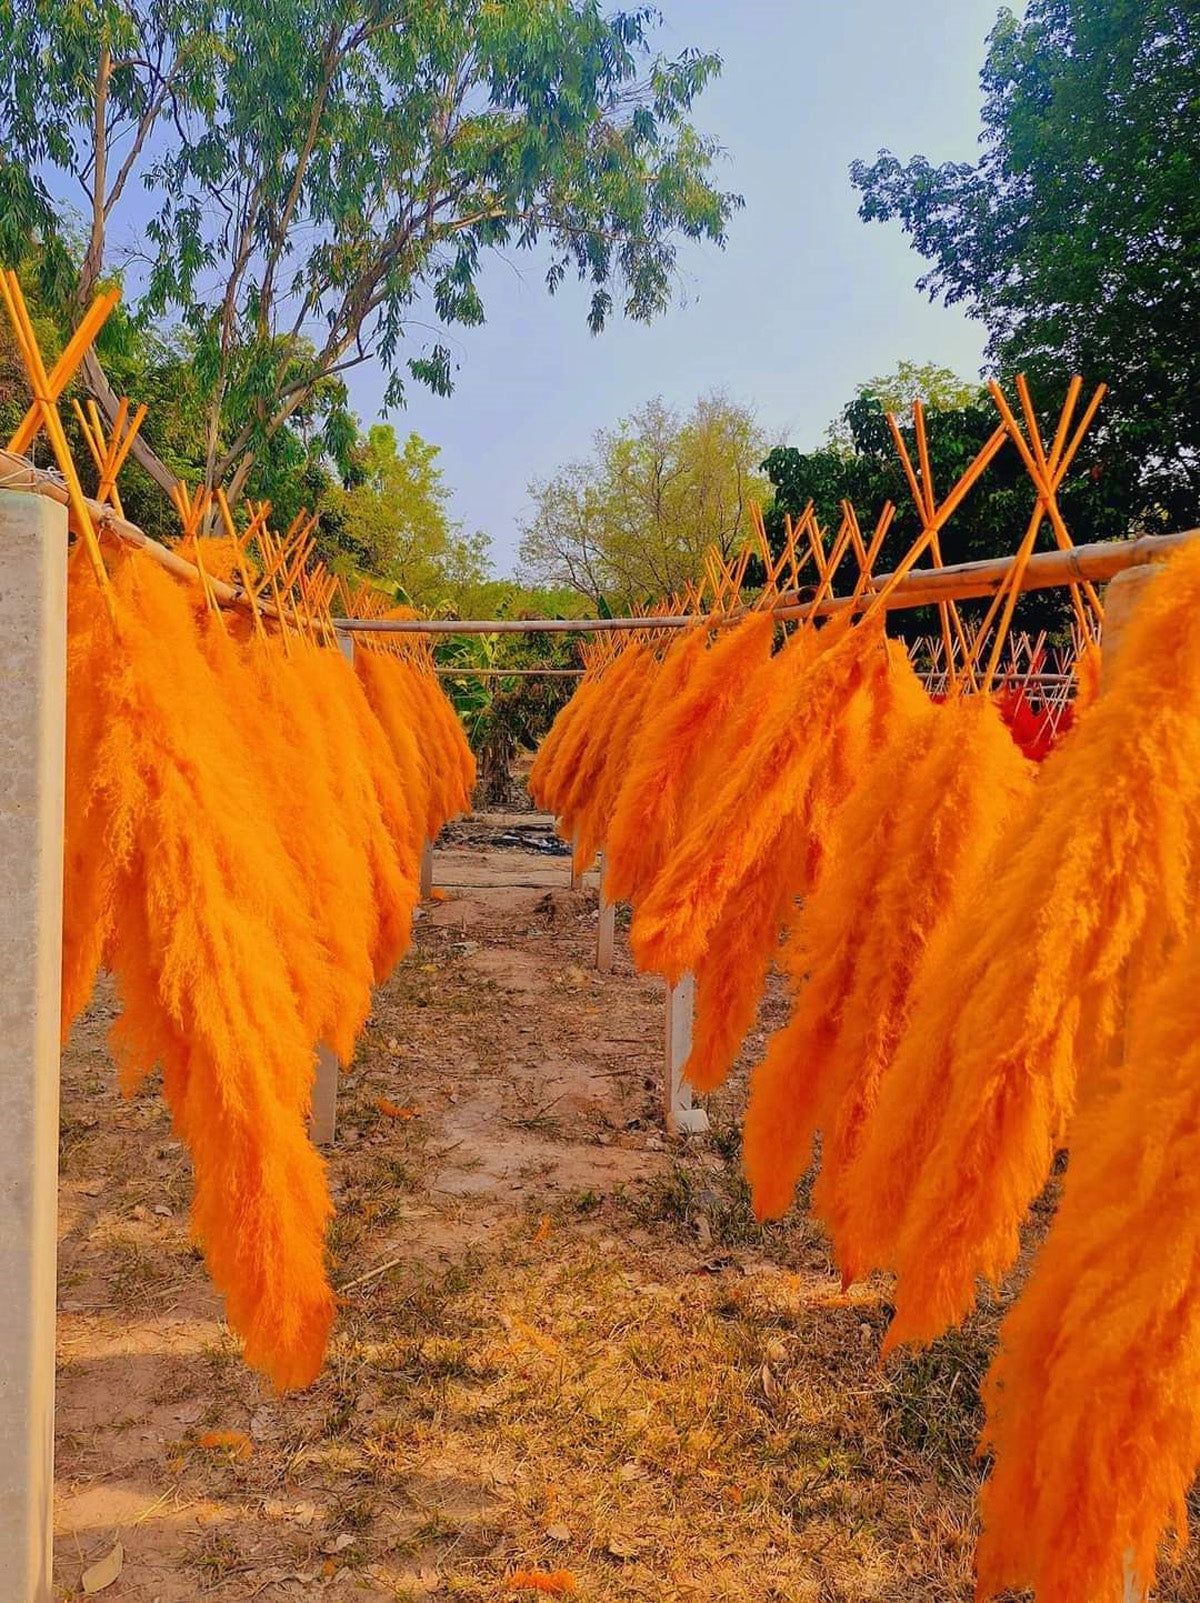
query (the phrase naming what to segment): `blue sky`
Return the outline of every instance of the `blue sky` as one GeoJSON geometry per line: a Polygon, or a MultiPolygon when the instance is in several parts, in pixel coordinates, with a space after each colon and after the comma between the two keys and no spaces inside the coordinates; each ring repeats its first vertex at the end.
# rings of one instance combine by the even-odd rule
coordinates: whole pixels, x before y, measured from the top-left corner
{"type": "MultiPolygon", "coordinates": [[[[972,160],[979,131],[978,75],[997,0],[912,0],[904,7],[891,0],[662,0],[664,50],[693,44],[722,54],[725,70],[699,101],[695,120],[725,146],[729,156],[719,182],[746,196],[725,250],[690,248],[683,255],[680,303],[650,327],[616,321],[597,339],[586,330],[587,293],[575,285],[548,299],[534,255],[515,253],[489,265],[484,283],[488,325],[456,334],[456,393],[444,400],[412,387],[407,407],[389,416],[400,434],[412,428],[439,445],[456,517],[492,536],[497,571],[510,571],[527,503],[526,484],[587,451],[594,433],[658,394],[683,408],[715,388],[752,407],[772,438],[811,447],[860,381],[893,368],[900,359],[940,362],[969,377],[980,368],[983,331],[955,310],[931,305],[913,286],[922,265],[898,227],[862,224],[846,169],[886,145],[902,158],[919,151],[934,159],[972,160]]],[[[384,382],[368,369],[353,377],[354,403],[366,424],[378,415],[384,382]]]]}

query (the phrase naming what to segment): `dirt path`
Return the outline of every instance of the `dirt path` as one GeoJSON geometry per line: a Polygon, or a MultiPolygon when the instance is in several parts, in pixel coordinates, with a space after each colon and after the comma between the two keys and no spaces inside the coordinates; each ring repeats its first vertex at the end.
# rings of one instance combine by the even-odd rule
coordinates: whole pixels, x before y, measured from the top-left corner
{"type": "MultiPolygon", "coordinates": [[[[343,1090],[331,1176],[338,1212],[330,1247],[344,1303],[325,1376],[306,1395],[277,1400],[243,1367],[186,1233],[189,1169],[155,1092],[121,1103],[103,1044],[112,1006],[102,998],[78,1029],[63,1068],[58,1431],[57,1574],[62,1597],[79,1597],[82,1571],[122,1543],[124,1568],[103,1596],[135,1603],[184,1603],[188,1599],[485,1600],[508,1596],[505,1579],[522,1566],[571,1570],[585,1600],[950,1600],[970,1597],[975,1383],[986,1359],[985,1327],[950,1338],[920,1360],[881,1372],[875,1359],[886,1310],[875,1296],[840,1299],[819,1234],[800,1215],[766,1232],[753,1225],[737,1170],[736,1127],[743,1077],[710,1102],[711,1137],[672,1144],[659,1131],[661,987],[633,973],[621,935],[614,974],[593,970],[595,890],[571,891],[565,859],[476,843],[438,852],[436,881],[446,899],[426,905],[412,951],[378,1000],[343,1090]],[[250,1454],[198,1445],[207,1431],[244,1432],[250,1454]]],[[[1162,1603],[1200,1600],[1194,1565],[1162,1603]]]]}

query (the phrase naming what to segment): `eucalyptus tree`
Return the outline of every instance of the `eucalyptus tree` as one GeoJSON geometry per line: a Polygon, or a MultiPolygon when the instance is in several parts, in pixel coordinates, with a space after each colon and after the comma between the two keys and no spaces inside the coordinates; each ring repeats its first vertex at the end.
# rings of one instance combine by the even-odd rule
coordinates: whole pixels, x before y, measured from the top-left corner
{"type": "MultiPolygon", "coordinates": [[[[134,289],[135,316],[176,319],[189,337],[204,404],[204,477],[237,492],[289,420],[306,411],[335,460],[345,455],[353,439],[343,380],[353,366],[376,359],[386,368],[390,403],[411,379],[447,393],[455,371],[448,330],[485,321],[481,270],[495,251],[536,251],[551,293],[573,273],[589,287],[588,322],[598,332],[614,312],[649,320],[669,302],[680,240],[721,241],[739,198],[716,187],[717,146],[690,121],[694,101],[719,68],[719,58],[690,49],[669,57],[656,48],[657,15],[648,5],[606,14],[595,0],[87,0],[0,0],[0,252],[12,262],[36,239],[45,290],[78,306],[114,271],[134,289]],[[63,205],[72,197],[83,207],[83,246],[70,250],[63,205]]],[[[86,376],[104,404],[113,400],[98,362],[86,376]]]]}

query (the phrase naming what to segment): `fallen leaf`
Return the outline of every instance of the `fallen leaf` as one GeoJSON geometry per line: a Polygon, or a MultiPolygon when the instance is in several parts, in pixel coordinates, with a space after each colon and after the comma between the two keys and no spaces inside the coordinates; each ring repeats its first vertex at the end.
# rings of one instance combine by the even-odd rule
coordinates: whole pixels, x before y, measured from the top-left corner
{"type": "Polygon", "coordinates": [[[78,1183],[77,1189],[84,1195],[91,1197],[99,1196],[105,1189],[105,1183],[103,1179],[92,1179],[78,1183]]]}
{"type": "Polygon", "coordinates": [[[235,1459],[241,1461],[248,1460],[253,1454],[253,1445],[248,1435],[240,1431],[218,1430],[204,1433],[199,1439],[199,1445],[206,1450],[225,1450],[235,1459]]]}
{"type": "Polygon", "coordinates": [[[637,1558],[639,1551],[639,1545],[631,1539],[625,1538],[614,1538],[607,1544],[607,1550],[610,1555],[621,1560],[627,1560],[637,1558]]]}
{"type": "Polygon", "coordinates": [[[548,1540],[559,1543],[570,1541],[571,1535],[569,1527],[564,1524],[556,1524],[547,1527],[545,1534],[548,1540]]]}
{"type": "Polygon", "coordinates": [[[106,1556],[88,1568],[82,1575],[81,1582],[83,1592],[89,1595],[99,1593],[111,1585],[121,1574],[124,1561],[124,1547],[119,1541],[106,1556]]]}
{"type": "Polygon", "coordinates": [[[540,1243],[547,1240],[551,1231],[551,1223],[548,1215],[542,1215],[536,1232],[533,1238],[534,1242],[540,1243]]]}

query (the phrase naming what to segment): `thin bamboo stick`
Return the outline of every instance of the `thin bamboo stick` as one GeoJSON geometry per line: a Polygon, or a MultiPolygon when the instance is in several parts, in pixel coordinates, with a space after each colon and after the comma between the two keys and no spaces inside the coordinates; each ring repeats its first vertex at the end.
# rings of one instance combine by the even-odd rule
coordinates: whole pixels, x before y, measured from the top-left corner
{"type": "Polygon", "coordinates": [[[453,667],[437,665],[434,671],[440,676],[453,678],[470,676],[475,677],[520,677],[553,678],[583,677],[585,670],[581,668],[535,668],[453,667]]]}
{"type": "MultiPolygon", "coordinates": [[[[1125,569],[1162,559],[1190,539],[1200,537],[1200,528],[1162,536],[1145,536],[1129,541],[1100,543],[1037,554],[1028,560],[1021,583],[1022,592],[1067,586],[1085,580],[1104,582],[1125,569]]],[[[941,601],[993,597],[1005,582],[1013,564],[1012,556],[945,567],[907,571],[881,603],[890,611],[934,605],[941,601]]],[[[513,620],[381,619],[334,618],[334,626],[356,632],[439,634],[618,632],[647,628],[647,620],[640,618],[513,620]]],[[[881,600],[872,590],[861,595],[827,597],[817,605],[816,617],[828,617],[848,609],[859,610],[881,600]]],[[[812,602],[772,607],[772,615],[781,619],[808,617],[812,602]]],[[[652,619],[656,629],[680,628],[696,623],[693,617],[662,616],[652,619]]],[[[739,622],[739,614],[707,620],[711,628],[739,622]]],[[[892,581],[892,575],[882,573],[871,582],[881,589],[892,581]]]]}
{"type": "MultiPolygon", "coordinates": [[[[1124,542],[1105,542],[1036,554],[1029,559],[1022,580],[1022,591],[1058,588],[1083,581],[1104,582],[1126,569],[1162,559],[1191,538],[1200,537],[1200,528],[1159,536],[1145,536],[1124,542]]],[[[334,627],[357,633],[445,634],[615,632],[652,628],[681,628],[698,622],[694,615],[652,618],[491,620],[333,618],[334,627]]],[[[935,605],[940,601],[994,597],[1006,580],[1014,559],[1010,556],[933,569],[909,569],[882,600],[888,611],[935,605]]],[[[195,566],[144,533],[139,527],[99,502],[87,500],[96,530],[138,548],[182,579],[199,582],[195,566]]],[[[26,459],[0,448],[0,487],[34,493],[69,506],[68,489],[55,475],[32,466],[26,459]]],[[[873,575],[871,589],[857,595],[823,597],[816,610],[817,617],[829,617],[848,608],[858,610],[879,600],[877,593],[893,582],[893,574],[873,575]]],[[[782,593],[772,615],[784,619],[806,616],[813,602],[797,591],[782,593]]],[[[245,589],[210,577],[212,592],[223,605],[251,609],[245,589]]],[[[735,612],[726,617],[707,620],[714,627],[736,622],[742,614],[735,612]]],[[[263,616],[273,616],[274,608],[260,600],[263,616]]],[[[956,504],[961,497],[956,489],[947,500],[956,504]]]]}

